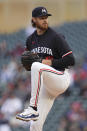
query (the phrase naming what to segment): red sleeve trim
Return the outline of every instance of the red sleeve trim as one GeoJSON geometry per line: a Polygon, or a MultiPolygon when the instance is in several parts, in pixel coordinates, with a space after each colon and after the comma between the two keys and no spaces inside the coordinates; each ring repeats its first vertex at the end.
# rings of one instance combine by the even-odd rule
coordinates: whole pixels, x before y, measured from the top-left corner
{"type": "Polygon", "coordinates": [[[69,51],[69,52],[63,55],[62,58],[72,53],[72,51],[69,51]]]}

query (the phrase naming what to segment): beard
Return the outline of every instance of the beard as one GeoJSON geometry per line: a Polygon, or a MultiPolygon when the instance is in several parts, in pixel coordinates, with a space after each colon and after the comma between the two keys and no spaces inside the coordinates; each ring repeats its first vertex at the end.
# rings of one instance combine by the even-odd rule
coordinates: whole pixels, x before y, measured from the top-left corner
{"type": "Polygon", "coordinates": [[[44,31],[48,29],[48,23],[44,23],[42,24],[36,23],[36,27],[39,28],[39,29],[44,31]]]}

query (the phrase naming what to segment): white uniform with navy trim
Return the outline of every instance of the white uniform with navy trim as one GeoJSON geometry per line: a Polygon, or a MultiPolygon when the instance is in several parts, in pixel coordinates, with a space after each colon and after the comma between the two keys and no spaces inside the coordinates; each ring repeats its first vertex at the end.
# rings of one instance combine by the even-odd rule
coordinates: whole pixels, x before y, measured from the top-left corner
{"type": "Polygon", "coordinates": [[[34,62],[32,65],[31,70],[31,93],[30,106],[36,106],[38,110],[39,114],[39,120],[35,121],[31,121],[30,131],[42,131],[43,125],[48,113],[50,110],[56,97],[63,93],[69,86],[70,82],[70,78],[69,73],[67,69],[63,72],[57,70],[49,66],[38,62],[34,62]]]}

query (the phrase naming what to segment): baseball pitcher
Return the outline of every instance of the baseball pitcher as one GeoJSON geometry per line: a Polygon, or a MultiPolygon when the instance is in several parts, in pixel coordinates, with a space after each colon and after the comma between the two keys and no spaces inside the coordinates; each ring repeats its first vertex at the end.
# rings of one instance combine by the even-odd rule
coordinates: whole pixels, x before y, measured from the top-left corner
{"type": "Polygon", "coordinates": [[[26,70],[31,71],[31,97],[29,105],[29,107],[19,114],[17,114],[16,118],[20,120],[26,121],[30,121],[31,122],[30,131],[42,131],[44,122],[47,116],[47,115],[51,108],[56,97],[65,92],[69,86],[70,82],[70,78],[69,73],[68,71],[70,67],[74,65],[75,62],[74,57],[71,50],[64,37],[56,32],[48,26],[48,16],[50,16],[52,15],[48,13],[46,8],[44,7],[38,7],[32,10],[32,26],[36,28],[35,32],[30,36],[27,38],[26,45],[26,50],[22,55],[21,59],[22,63],[26,70]]]}

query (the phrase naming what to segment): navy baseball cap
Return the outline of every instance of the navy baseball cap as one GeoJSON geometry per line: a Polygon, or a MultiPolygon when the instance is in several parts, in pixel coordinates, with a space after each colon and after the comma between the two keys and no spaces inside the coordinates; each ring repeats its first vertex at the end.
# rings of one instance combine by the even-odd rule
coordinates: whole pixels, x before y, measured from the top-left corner
{"type": "Polygon", "coordinates": [[[36,17],[47,16],[53,16],[50,14],[48,14],[48,12],[46,8],[44,7],[38,7],[34,9],[33,9],[32,13],[32,17],[36,17]]]}

